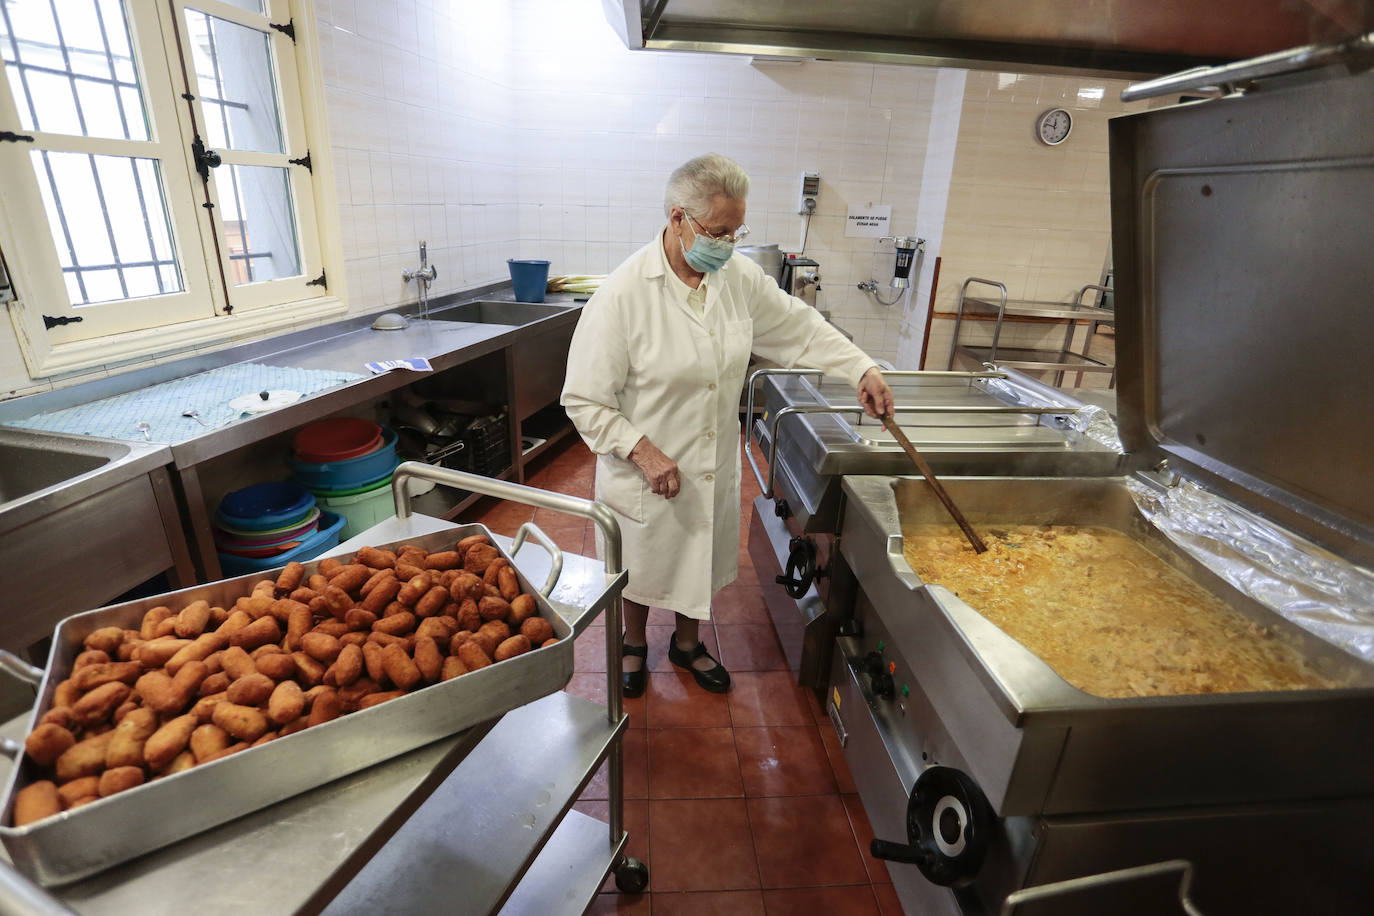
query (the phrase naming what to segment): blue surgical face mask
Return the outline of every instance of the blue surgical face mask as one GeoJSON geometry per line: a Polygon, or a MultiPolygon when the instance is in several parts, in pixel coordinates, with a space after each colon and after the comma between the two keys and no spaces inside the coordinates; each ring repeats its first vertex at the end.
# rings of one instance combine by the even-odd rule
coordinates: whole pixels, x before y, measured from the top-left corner
{"type": "MultiPolygon", "coordinates": [[[[718,271],[728,262],[733,253],[734,247],[733,243],[710,238],[697,233],[693,247],[689,250],[684,249],[684,255],[688,264],[695,270],[707,273],[718,271]]],[[[679,238],[680,248],[682,244],[679,238]]]]}
{"type": "Polygon", "coordinates": [[[717,272],[728,262],[734,251],[734,242],[711,238],[700,231],[694,229],[694,244],[690,250],[685,249],[679,236],[679,245],[689,266],[698,271],[705,273],[717,272]]]}

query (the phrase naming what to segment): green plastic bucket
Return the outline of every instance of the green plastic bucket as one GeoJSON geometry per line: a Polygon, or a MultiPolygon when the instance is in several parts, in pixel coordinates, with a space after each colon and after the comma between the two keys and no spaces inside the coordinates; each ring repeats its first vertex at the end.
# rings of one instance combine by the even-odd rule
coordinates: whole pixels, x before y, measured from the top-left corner
{"type": "Polygon", "coordinates": [[[388,478],[364,491],[341,495],[316,495],[317,503],[320,507],[340,516],[346,521],[340,535],[340,540],[346,540],[395,515],[395,507],[390,484],[392,478],[388,478]]]}

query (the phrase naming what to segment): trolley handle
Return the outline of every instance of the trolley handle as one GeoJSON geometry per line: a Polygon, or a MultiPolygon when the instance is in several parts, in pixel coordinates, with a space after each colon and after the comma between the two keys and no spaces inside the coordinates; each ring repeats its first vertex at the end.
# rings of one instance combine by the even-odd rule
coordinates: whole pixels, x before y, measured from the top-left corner
{"type": "Polygon", "coordinates": [[[1008,295],[1007,287],[1002,282],[975,277],[969,277],[963,283],[960,288],[956,306],[954,332],[947,366],[952,370],[959,340],[959,329],[962,323],[965,299],[970,285],[976,283],[997,288],[1001,292],[997,311],[998,315],[989,351],[989,362],[995,362],[1002,323],[1004,318],[1008,295]]]}
{"type": "Polygon", "coordinates": [[[564,559],[562,550],[556,545],[542,529],[530,521],[522,524],[514,537],[510,553],[512,558],[518,553],[528,536],[545,548],[551,554],[551,571],[540,593],[546,598],[550,596],[561,574],[564,559]]]}
{"type": "Polygon", "coordinates": [[[1189,860],[1177,859],[1122,869],[1021,889],[1012,893],[1005,899],[1000,916],[1014,916],[1023,905],[1039,903],[1059,897],[1067,897],[1079,892],[1093,890],[1108,886],[1155,879],[1173,874],[1178,876],[1178,899],[1182,911],[1190,916],[1203,916],[1190,897],[1193,867],[1189,860]]]}
{"type": "Polygon", "coordinates": [[[33,686],[39,686],[44,676],[44,670],[29,664],[13,653],[7,650],[0,650],[0,670],[5,672],[33,686]]]}
{"type": "MultiPolygon", "coordinates": [[[[576,515],[593,521],[602,532],[603,561],[608,585],[623,576],[622,539],[619,523],[609,508],[597,502],[470,473],[432,466],[422,462],[406,461],[395,469],[392,482],[392,492],[398,520],[406,520],[412,513],[407,480],[417,478],[531,506],[576,515]]],[[[616,599],[609,602],[606,614],[608,691],[607,700],[608,720],[613,723],[619,722],[623,714],[622,699],[619,688],[621,658],[619,642],[622,624],[622,601],[618,589],[616,599]]],[[[613,794],[611,822],[613,836],[620,826],[619,800],[613,794]]],[[[554,553],[556,571],[561,572],[562,553],[554,553]]],[[[542,532],[538,532],[547,548],[551,543],[542,532]]],[[[538,529],[528,525],[532,537],[538,529]]]]}
{"type": "MultiPolygon", "coordinates": [[[[597,502],[462,471],[432,466],[419,461],[406,461],[397,466],[393,476],[392,491],[397,517],[403,521],[412,514],[411,501],[406,482],[413,477],[535,507],[576,515],[593,521],[604,534],[604,564],[608,578],[614,578],[622,572],[621,546],[622,540],[618,522],[609,509],[597,502]]],[[[545,534],[541,543],[548,547],[551,543],[545,534]]],[[[557,554],[558,565],[561,569],[561,551],[557,554]]]]}

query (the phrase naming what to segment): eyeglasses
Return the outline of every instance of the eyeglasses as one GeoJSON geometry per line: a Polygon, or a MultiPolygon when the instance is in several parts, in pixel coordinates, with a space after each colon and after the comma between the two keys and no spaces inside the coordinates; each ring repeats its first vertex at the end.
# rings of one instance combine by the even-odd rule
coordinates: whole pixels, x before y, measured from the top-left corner
{"type": "Polygon", "coordinates": [[[733,234],[717,234],[708,230],[683,207],[679,207],[688,218],[700,232],[710,238],[735,244],[749,235],[750,231],[747,225],[741,224],[733,234]]]}

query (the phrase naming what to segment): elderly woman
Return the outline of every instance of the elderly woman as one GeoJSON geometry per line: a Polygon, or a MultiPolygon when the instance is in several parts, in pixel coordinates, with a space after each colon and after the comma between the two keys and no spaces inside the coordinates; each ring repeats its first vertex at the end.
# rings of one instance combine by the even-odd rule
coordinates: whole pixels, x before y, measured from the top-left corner
{"type": "Polygon", "coordinates": [[[855,385],[860,403],[872,416],[892,409],[892,394],[873,361],[821,318],[816,310],[783,292],[752,260],[733,256],[733,244],[744,235],[748,176],[734,160],[714,154],[694,158],[674,171],[666,184],[664,204],[667,225],[609,276],[585,307],[573,338],[561,401],[582,437],[597,456],[595,494],[619,519],[629,580],[624,592],[623,694],[637,697],[645,686],[646,624],[650,604],[674,611],[677,624],[668,657],[708,691],[725,692],[731,683],[727,670],[708,654],[698,639],[699,622],[710,618],[712,596],[736,579],[740,521],[739,401],[751,352],[780,364],[818,369],[855,385]]]}

